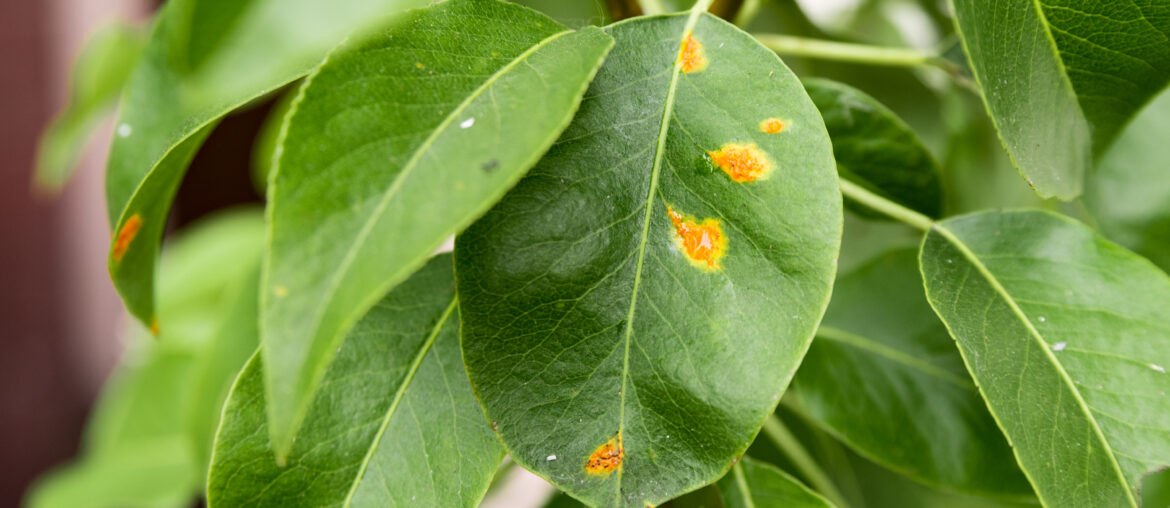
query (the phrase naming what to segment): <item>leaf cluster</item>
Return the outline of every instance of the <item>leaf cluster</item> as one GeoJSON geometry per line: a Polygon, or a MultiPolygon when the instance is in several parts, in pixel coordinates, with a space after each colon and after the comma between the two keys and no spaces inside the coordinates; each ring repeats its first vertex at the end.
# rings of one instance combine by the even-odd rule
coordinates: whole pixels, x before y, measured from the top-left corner
{"type": "Polygon", "coordinates": [[[126,356],[95,410],[80,459],[46,476],[28,496],[29,506],[174,506],[202,496],[209,506],[477,506],[517,464],[560,489],[548,506],[1035,506],[1068,507],[1165,506],[1170,493],[1170,180],[1163,169],[1170,108],[1170,2],[953,0],[950,11],[926,0],[866,0],[828,24],[815,22],[793,0],[572,2],[480,0],[170,0],[145,34],[129,27],[103,32],[79,60],[70,107],[45,134],[37,181],[48,190],[62,186],[87,132],[114,101],[121,105],[106,171],[111,277],[136,324],[126,356]],[[193,156],[223,116],[265,99],[277,103],[254,147],[254,178],[265,193],[265,209],[223,213],[161,245],[172,200],[193,156]],[[895,12],[915,12],[913,30],[895,12]]]}

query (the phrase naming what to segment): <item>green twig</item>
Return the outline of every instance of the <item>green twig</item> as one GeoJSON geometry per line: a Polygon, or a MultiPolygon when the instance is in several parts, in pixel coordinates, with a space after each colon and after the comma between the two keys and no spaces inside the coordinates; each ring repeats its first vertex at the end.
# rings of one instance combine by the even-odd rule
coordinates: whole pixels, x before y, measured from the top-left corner
{"type": "Polygon", "coordinates": [[[638,3],[645,15],[655,15],[667,13],[667,9],[663,5],[660,0],[638,0],[638,3]]]}
{"type": "Polygon", "coordinates": [[[786,455],[804,478],[809,482],[811,486],[832,503],[839,508],[847,508],[848,504],[827,474],[816,462],[798,440],[784,425],[776,415],[770,415],[764,422],[763,431],[776,447],[786,455]]]}
{"type": "Polygon", "coordinates": [[[875,65],[896,66],[932,66],[951,69],[955,65],[939,56],[908,48],[888,47],[841,42],[770,33],[758,33],[753,36],[767,47],[778,53],[790,55],[875,65]]]}
{"type": "Polygon", "coordinates": [[[739,11],[735,16],[733,20],[734,24],[744,29],[754,20],[762,6],[762,0],[745,0],[739,11]]]}
{"type": "Polygon", "coordinates": [[[928,231],[934,226],[934,221],[929,217],[893,202],[845,179],[840,179],[840,188],[843,195],[863,204],[892,218],[896,219],[923,231],[928,231]]]}

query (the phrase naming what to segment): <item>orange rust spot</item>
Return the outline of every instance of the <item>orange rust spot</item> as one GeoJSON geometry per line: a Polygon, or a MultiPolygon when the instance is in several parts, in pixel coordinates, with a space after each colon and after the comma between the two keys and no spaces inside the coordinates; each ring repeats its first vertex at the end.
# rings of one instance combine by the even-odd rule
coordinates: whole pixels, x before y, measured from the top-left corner
{"type": "Polygon", "coordinates": [[[125,254],[130,244],[134,239],[141,228],[143,222],[139,214],[134,214],[124,223],[114,239],[112,250],[112,256],[115,261],[120,261],[125,254]]]}
{"type": "Polygon", "coordinates": [[[719,260],[725,253],[727,245],[727,240],[721,228],[719,221],[714,219],[706,219],[700,224],[668,207],[668,213],[676,231],[674,240],[675,244],[693,266],[707,271],[720,269],[719,260]]]}
{"type": "Polygon", "coordinates": [[[607,442],[598,447],[590,456],[586,464],[586,470],[589,474],[596,475],[607,475],[620,468],[624,454],[621,441],[620,431],[614,438],[610,438],[607,442]]]}
{"type": "Polygon", "coordinates": [[[784,121],[778,118],[769,118],[760,122],[759,127],[761,132],[769,134],[776,134],[781,132],[786,125],[784,121]]]}
{"type": "Polygon", "coordinates": [[[679,60],[682,72],[687,73],[699,72],[705,69],[707,65],[707,60],[704,53],[704,47],[700,42],[693,38],[692,34],[688,32],[680,47],[679,60]]]}
{"type": "Polygon", "coordinates": [[[736,182],[748,182],[765,179],[772,169],[772,165],[764,153],[757,148],[755,144],[741,144],[731,143],[725,145],[719,150],[712,152],[708,152],[713,162],[725,172],[736,182]]]}
{"type": "Polygon", "coordinates": [[[159,335],[159,325],[157,316],[153,318],[151,323],[150,328],[152,335],[157,336],[159,335]]]}

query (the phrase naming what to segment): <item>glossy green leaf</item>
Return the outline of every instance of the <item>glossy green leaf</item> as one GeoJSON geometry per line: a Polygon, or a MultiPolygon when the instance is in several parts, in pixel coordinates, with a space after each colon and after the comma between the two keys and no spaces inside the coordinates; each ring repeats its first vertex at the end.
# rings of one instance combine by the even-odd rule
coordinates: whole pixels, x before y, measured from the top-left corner
{"type": "Polygon", "coordinates": [[[351,331],[330,367],[284,467],[278,466],[268,436],[261,356],[256,354],[237,380],[225,409],[225,418],[218,432],[208,490],[210,507],[280,506],[475,506],[484,495],[503,455],[472,393],[461,360],[450,254],[436,257],[377,304],[351,331]]]}
{"type": "Polygon", "coordinates": [[[746,448],[788,384],[811,339],[828,298],[841,234],[841,203],[829,139],[817,111],[800,84],[776,56],[735,27],[710,15],[697,13],[631,19],[606,28],[618,43],[587,93],[576,119],[542,161],[488,214],[456,239],[455,253],[461,303],[464,358],[481,402],[514,460],[578,498],[597,506],[641,506],[662,502],[719,478],[746,448]],[[730,145],[752,146],[773,165],[764,178],[737,183],[708,154],[730,145]],[[679,50],[692,34],[689,54],[705,61],[684,73],[679,50]],[[772,117],[783,118],[788,127],[778,134],[761,132],[760,122],[772,117]]]}
{"type": "Polygon", "coordinates": [[[587,85],[614,41],[599,29],[591,27],[575,33],[532,10],[495,0],[454,0],[404,15],[400,25],[363,45],[342,50],[312,75],[288,120],[270,190],[270,249],[266,258],[262,323],[270,430],[278,455],[285,453],[337,345],[351,325],[391,287],[405,278],[446,240],[482,214],[536,162],[570,120],[587,85]]]}
{"type": "Polygon", "coordinates": [[[1015,0],[988,3],[982,0],[954,0],[957,21],[968,57],[1002,141],[1019,170],[1041,196],[1069,200],[1079,195],[1094,153],[1103,151],[1134,114],[1170,81],[1170,3],[1105,0],[1015,0]]]}
{"type": "MultiPolygon", "coordinates": [[[[883,197],[931,217],[940,217],[943,194],[939,166],[923,143],[909,126],[874,98],[850,86],[824,79],[810,78],[803,81],[806,90],[820,111],[833,143],[835,159],[840,176],[883,197]]],[[[868,217],[885,217],[875,212],[870,212],[863,205],[846,201],[868,217]]]]}
{"type": "Polygon", "coordinates": [[[383,26],[402,9],[428,4],[427,0],[172,0],[163,6],[142,56],[127,82],[107,167],[106,190],[108,218],[115,232],[108,262],[113,282],[131,315],[148,324],[155,318],[154,293],[156,262],[170,204],[191,159],[220,117],[308,73],[328,51],[348,36],[358,38],[374,28],[383,26]]]}
{"type": "Polygon", "coordinates": [[[1136,490],[1144,473],[1170,464],[1170,376],[1165,372],[1170,360],[1170,327],[1165,318],[1170,299],[1170,277],[1143,259],[1099,237],[1077,222],[1044,212],[988,212],[947,219],[927,234],[920,257],[929,300],[957,341],[964,360],[1042,502],[1049,506],[1076,507],[1135,506],[1136,490]]]}
{"type": "Polygon", "coordinates": [[[1029,497],[1032,490],[1015,463],[1014,457],[965,369],[953,341],[924,298],[914,250],[897,250],[878,258],[838,280],[830,306],[793,385],[806,413],[826,430],[872,460],[936,488],[1001,497],[1029,497]]]}
{"type": "Polygon", "coordinates": [[[832,504],[803,485],[797,480],[771,464],[744,457],[741,461],[736,463],[732,468],[717,484],[726,508],[832,508],[832,504]]]}
{"type": "Polygon", "coordinates": [[[160,329],[158,338],[137,327],[119,368],[105,387],[87,426],[83,453],[78,461],[51,473],[32,490],[27,504],[32,507],[171,507],[189,504],[201,489],[212,443],[212,432],[219,418],[229,384],[258,343],[256,330],[258,269],[263,236],[263,220],[257,209],[216,215],[180,235],[165,250],[160,278],[160,314],[175,326],[160,329]]]}
{"type": "Polygon", "coordinates": [[[1146,257],[1166,270],[1170,272],[1170,174],[1165,163],[1170,157],[1170,89],[1160,95],[1139,114],[1098,162],[1096,170],[1090,178],[1085,197],[1086,204],[1101,231],[1108,237],[1146,257]]]}
{"type": "Polygon", "coordinates": [[[72,73],[68,102],[42,135],[38,149],[36,172],[34,180],[37,186],[47,191],[57,191],[67,182],[91,133],[105,116],[112,113],[113,107],[145,43],[145,34],[141,29],[123,24],[114,24],[103,29],[92,36],[76,59],[72,73]]]}

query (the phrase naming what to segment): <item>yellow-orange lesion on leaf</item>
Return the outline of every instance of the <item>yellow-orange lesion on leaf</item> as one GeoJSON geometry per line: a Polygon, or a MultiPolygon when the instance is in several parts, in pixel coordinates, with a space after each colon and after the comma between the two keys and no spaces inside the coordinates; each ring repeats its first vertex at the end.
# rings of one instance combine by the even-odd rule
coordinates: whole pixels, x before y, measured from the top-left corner
{"type": "Polygon", "coordinates": [[[152,335],[157,336],[159,335],[159,324],[157,316],[152,318],[150,328],[152,335]]]}
{"type": "Polygon", "coordinates": [[[727,247],[727,239],[718,220],[709,218],[700,223],[693,219],[677,212],[672,208],[668,206],[668,214],[675,229],[674,243],[692,265],[705,271],[717,270],[721,269],[719,262],[720,258],[725,254],[727,247]]]}
{"type": "Polygon", "coordinates": [[[678,59],[681,71],[685,73],[699,72],[705,69],[707,65],[707,61],[703,45],[693,37],[692,33],[688,32],[681,45],[678,59]]]}
{"type": "Polygon", "coordinates": [[[769,134],[776,134],[781,132],[785,128],[786,124],[782,119],[776,118],[769,118],[760,122],[759,127],[761,132],[769,134]]]}
{"type": "Polygon", "coordinates": [[[125,222],[114,238],[112,249],[112,256],[115,261],[121,261],[129,247],[141,228],[143,223],[141,216],[137,213],[128,218],[125,222]]]}
{"type": "Polygon", "coordinates": [[[615,437],[611,438],[605,443],[599,446],[588,458],[585,468],[588,473],[594,475],[607,475],[618,469],[620,469],[624,455],[624,451],[622,445],[620,431],[615,437]]]}
{"type": "Polygon", "coordinates": [[[745,144],[729,143],[717,150],[708,153],[713,163],[721,169],[733,180],[737,182],[750,182],[765,179],[770,173],[772,169],[772,164],[764,153],[753,143],[745,144]]]}

